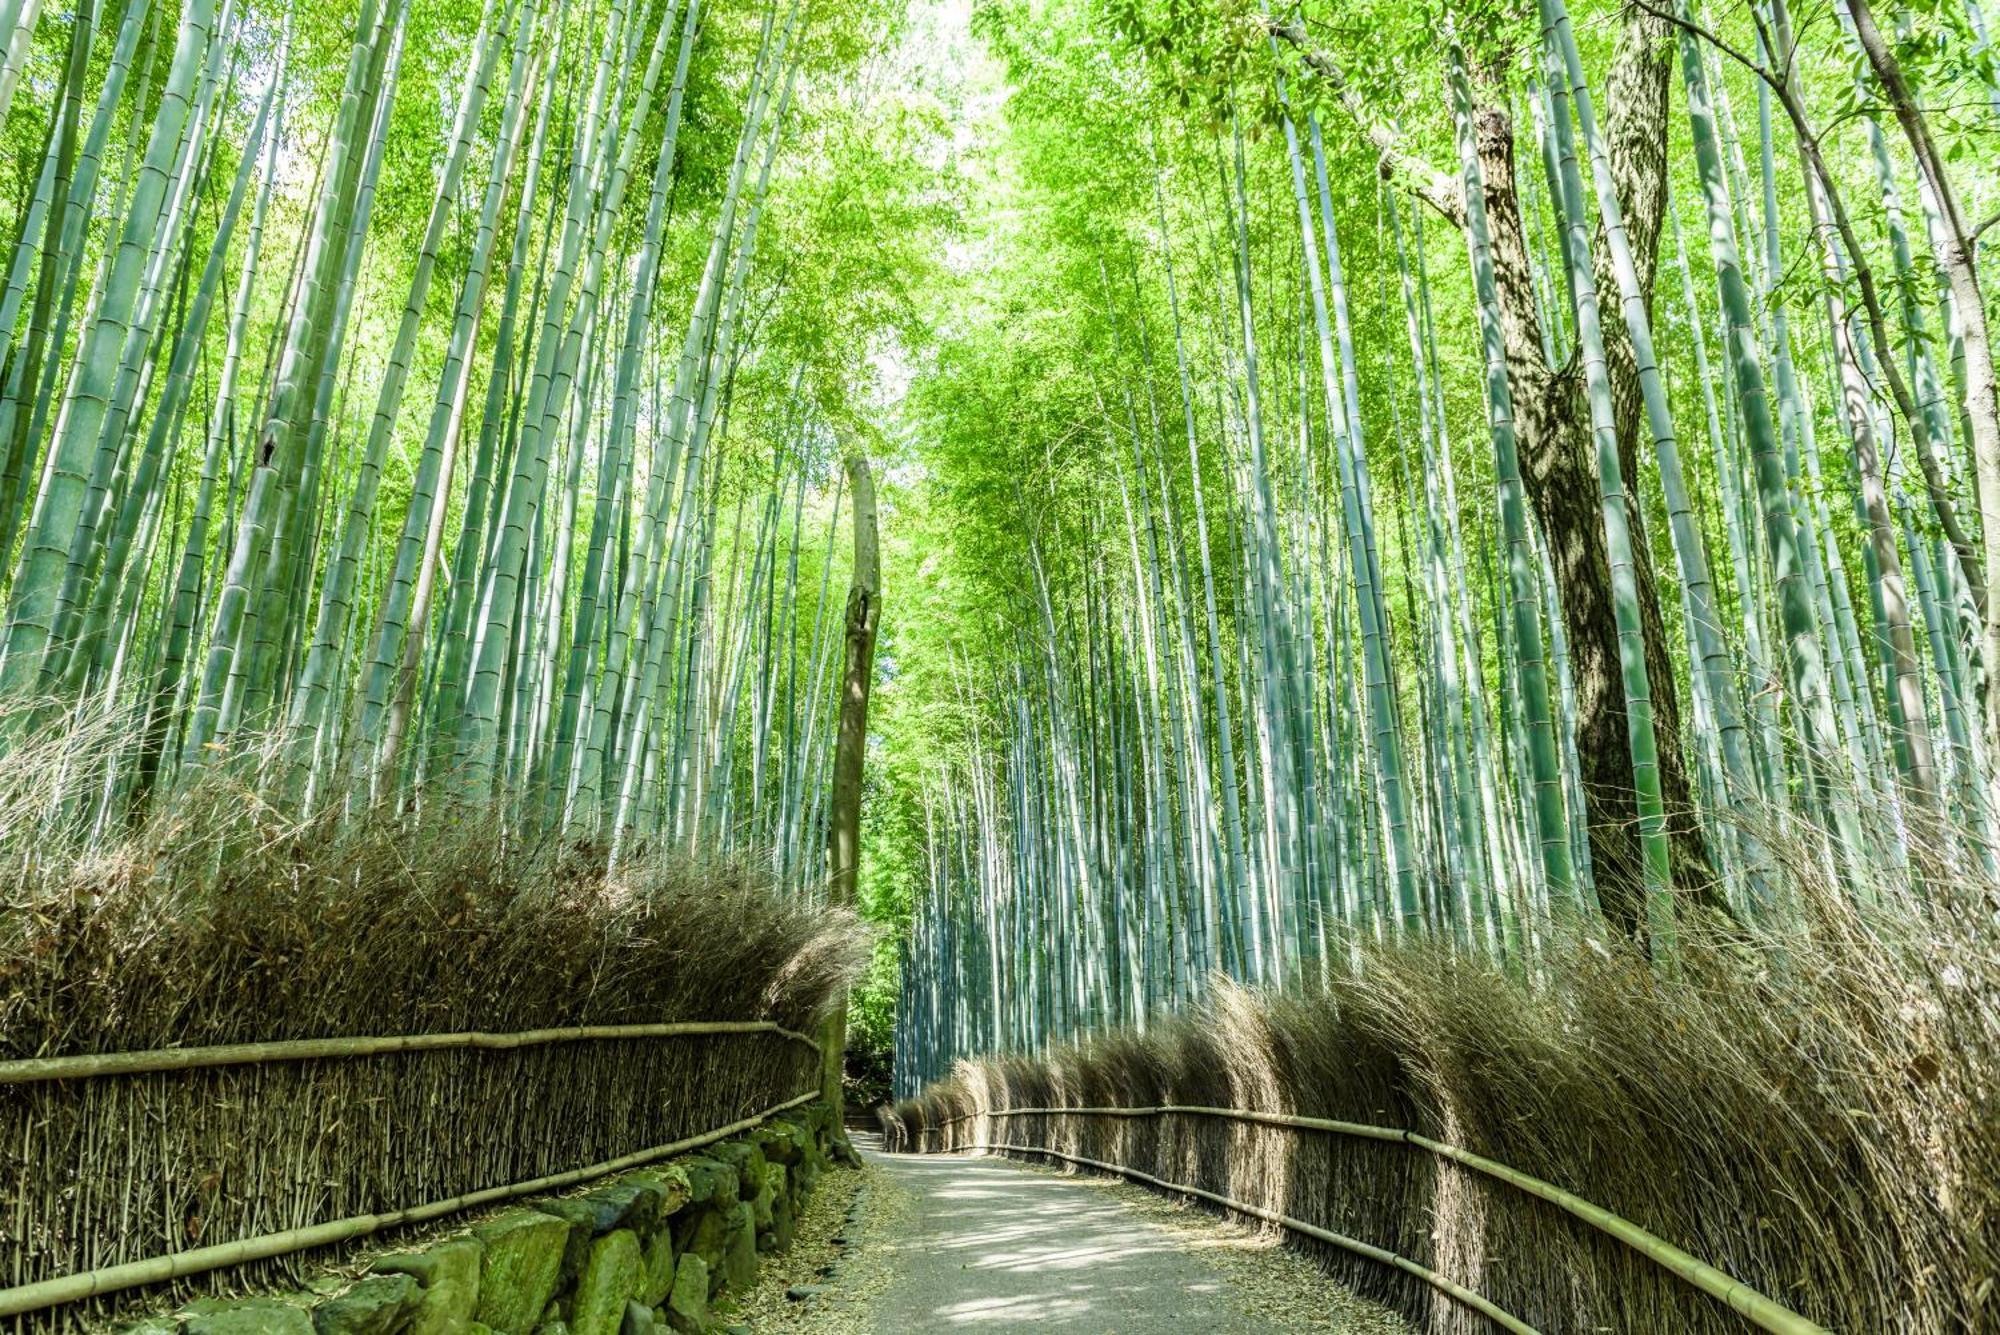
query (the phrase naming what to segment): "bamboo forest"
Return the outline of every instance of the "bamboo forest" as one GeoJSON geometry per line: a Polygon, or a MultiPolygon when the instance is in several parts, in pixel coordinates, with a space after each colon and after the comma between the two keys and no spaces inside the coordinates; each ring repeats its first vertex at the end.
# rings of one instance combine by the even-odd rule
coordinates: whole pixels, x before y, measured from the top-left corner
{"type": "Polygon", "coordinates": [[[1971,0],[0,0],[0,1329],[616,1335],[660,1331],[2000,1332],[2000,13],[1971,0]]]}

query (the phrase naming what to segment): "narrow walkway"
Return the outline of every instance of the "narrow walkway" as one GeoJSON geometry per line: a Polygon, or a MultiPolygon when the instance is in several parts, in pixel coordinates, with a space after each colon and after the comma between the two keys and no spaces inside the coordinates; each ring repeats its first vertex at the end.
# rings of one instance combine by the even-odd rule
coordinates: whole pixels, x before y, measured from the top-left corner
{"type": "Polygon", "coordinates": [[[1266,1250],[1240,1230],[1197,1214],[1175,1224],[1161,1221],[1166,1204],[1103,1180],[1056,1175],[999,1157],[889,1155],[864,1146],[873,1182],[852,1258],[877,1276],[864,1328],[894,1333],[1087,1331],[1097,1335],[1155,1335],[1159,1332],[1339,1331],[1362,1335],[1403,1329],[1294,1257],[1273,1252],[1271,1268],[1218,1263],[1225,1249],[1266,1250]],[[1285,1317],[1302,1306],[1312,1317],[1295,1323],[1285,1317]],[[1296,1292],[1304,1276],[1321,1295],[1296,1292]],[[1334,1315],[1353,1310],[1352,1322],[1334,1315]]]}

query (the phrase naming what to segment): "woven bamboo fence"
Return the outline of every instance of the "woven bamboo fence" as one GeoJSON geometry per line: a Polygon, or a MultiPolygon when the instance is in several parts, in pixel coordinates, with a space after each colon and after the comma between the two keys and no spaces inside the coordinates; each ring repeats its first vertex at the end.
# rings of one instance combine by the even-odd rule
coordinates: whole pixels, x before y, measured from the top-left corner
{"type": "MultiPolygon", "coordinates": [[[[1090,1118],[1215,1118],[1256,1125],[1409,1145],[1554,1205],[1744,1317],[1751,1326],[1774,1335],[1825,1335],[1824,1328],[1629,1220],[1532,1175],[1414,1131],[1353,1122],[1244,1109],[1185,1105],[1163,1105],[1147,1107],[1013,1107],[961,1114],[943,1120],[938,1129],[985,1120],[1090,1118]]],[[[1050,1156],[1075,1165],[1131,1177],[1163,1190],[1194,1196],[1237,1212],[1248,1214],[1367,1258],[1403,1270],[1517,1335],[1536,1335],[1535,1329],[1450,1279],[1403,1256],[1276,1211],[1187,1184],[1167,1181],[1126,1165],[1090,1159],[1042,1145],[985,1141],[957,1147],[986,1152],[1050,1156]]],[[[956,1140],[946,1135],[919,1133],[920,1140],[956,1140]]],[[[1037,1122],[1045,1133],[1057,1129],[1048,1121],[1037,1122]]]]}
{"type": "Polygon", "coordinates": [[[1739,963],[1723,954],[1693,960],[1690,982],[1671,988],[1615,959],[1575,955],[1558,990],[1532,991],[1499,974],[1424,955],[1374,955],[1366,971],[1309,998],[1225,992],[1191,1015],[1041,1053],[961,1062],[952,1075],[884,1113],[891,1140],[918,1149],[998,1148],[1116,1172],[1293,1229],[1297,1245],[1358,1293],[1398,1309],[1429,1335],[1474,1335],[1495,1321],[1450,1285],[1549,1335],[1605,1330],[1735,1335],[1752,1330],[1908,1331],[1915,1335],[1996,1329],[1993,1205],[2000,1169],[1991,1023],[1972,1013],[1986,993],[1955,994],[1884,950],[1879,935],[1848,952],[1819,941],[1816,970],[1765,976],[1747,998],[1739,963]]]}
{"type": "Polygon", "coordinates": [[[817,1045],[805,1035],[768,1021],[696,1021],[520,1031],[325,1038],[0,1061],[0,1180],[12,1184],[0,1206],[0,1314],[13,1332],[76,1330],[135,1300],[107,1288],[169,1278],[189,1292],[296,1282],[330,1258],[325,1250],[301,1251],[532,1192],[550,1191],[725,1136],[809,1098],[818,1077],[817,1045]],[[48,1300],[93,1293],[101,1295],[50,1310],[48,1300]]]}

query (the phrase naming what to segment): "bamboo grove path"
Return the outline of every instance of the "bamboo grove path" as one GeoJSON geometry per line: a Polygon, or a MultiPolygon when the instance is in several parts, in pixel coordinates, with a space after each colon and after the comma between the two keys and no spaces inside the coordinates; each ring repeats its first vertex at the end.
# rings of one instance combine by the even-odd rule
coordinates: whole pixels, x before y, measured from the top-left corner
{"type": "Polygon", "coordinates": [[[1110,1182],[1037,1170],[1003,1158],[959,1154],[895,1155],[864,1146],[882,1208],[865,1208],[854,1241],[853,1262],[886,1276],[856,1328],[911,1335],[929,1332],[1090,1332],[1094,1335],[1155,1335],[1159,1332],[1339,1331],[1344,1335],[1371,1335],[1403,1328],[1325,1279],[1315,1275],[1314,1318],[1293,1325],[1271,1311],[1265,1289],[1277,1281],[1249,1266],[1218,1264],[1214,1249],[1243,1242],[1218,1222],[1167,1225],[1110,1182]],[[1357,1312],[1352,1323],[1332,1316],[1351,1307],[1357,1312]]]}

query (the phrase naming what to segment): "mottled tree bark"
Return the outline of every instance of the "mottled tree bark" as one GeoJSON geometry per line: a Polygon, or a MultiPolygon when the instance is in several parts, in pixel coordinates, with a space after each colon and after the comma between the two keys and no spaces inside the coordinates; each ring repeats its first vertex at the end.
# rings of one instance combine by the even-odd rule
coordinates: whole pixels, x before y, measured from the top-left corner
{"type": "MultiPolygon", "coordinates": [[[[1510,93],[1498,61],[1483,70],[1477,128],[1511,386],[1515,400],[1524,479],[1545,536],[1559,594],[1575,692],[1574,723],[1594,877],[1605,914],[1625,931],[1638,930],[1643,898],[1637,812],[1604,533],[1580,369],[1574,359],[1552,369],[1545,360],[1521,209],[1510,93]]],[[[1650,309],[1665,205],[1666,123],[1671,51],[1666,22],[1635,6],[1624,13],[1608,83],[1605,112],[1607,146],[1640,285],[1650,309]]],[[[1713,899],[1713,878],[1695,814],[1682,741],[1675,671],[1669,649],[1637,485],[1627,488],[1650,680],[1658,684],[1653,697],[1664,801],[1673,836],[1675,883],[1682,892],[1713,899]]],[[[1627,479],[1636,479],[1643,404],[1632,348],[1621,321],[1604,328],[1621,464],[1627,479]]],[[[1592,248],[1600,290],[1616,288],[1606,245],[1592,248]]]]}
{"type": "MultiPolygon", "coordinates": [[[[876,639],[881,610],[877,507],[872,475],[865,459],[858,454],[849,456],[847,466],[854,511],[854,562],[846,608],[845,635],[845,669],[842,683],[828,823],[829,902],[836,907],[852,907],[856,899],[860,849],[860,819],[867,722],[876,639]]],[[[846,1004],[843,996],[822,1031],[822,1096],[838,1113],[842,1110],[842,1082],[846,1029],[846,1004]]],[[[842,1146],[845,1133],[836,1132],[842,1146]]]]}
{"type": "MultiPolygon", "coordinates": [[[[1613,922],[1636,934],[1643,898],[1635,790],[1625,714],[1607,553],[1582,375],[1574,361],[1552,368],[1545,358],[1520,201],[1508,53],[1491,53],[1475,74],[1477,148],[1482,166],[1510,387],[1514,401],[1524,481],[1550,550],[1575,686],[1575,729],[1593,870],[1602,906],[1613,922]]],[[[1635,3],[1623,11],[1605,98],[1605,138],[1637,274],[1650,313],[1666,194],[1666,133],[1672,49],[1666,20],[1635,3]]],[[[1627,487],[1650,680],[1660,684],[1653,696],[1663,796],[1671,829],[1676,888],[1711,905],[1721,905],[1693,805],[1671,660],[1637,485],[1627,487]]],[[[1454,223],[1463,224],[1462,202],[1436,171],[1410,158],[1394,128],[1368,120],[1331,54],[1314,47],[1302,25],[1265,20],[1265,30],[1299,48],[1304,65],[1333,83],[1391,174],[1454,223]]],[[[1621,463],[1627,479],[1636,479],[1643,404],[1631,345],[1621,320],[1604,328],[1621,463]]],[[[1600,291],[1618,289],[1601,229],[1593,253],[1600,291]]]]}

